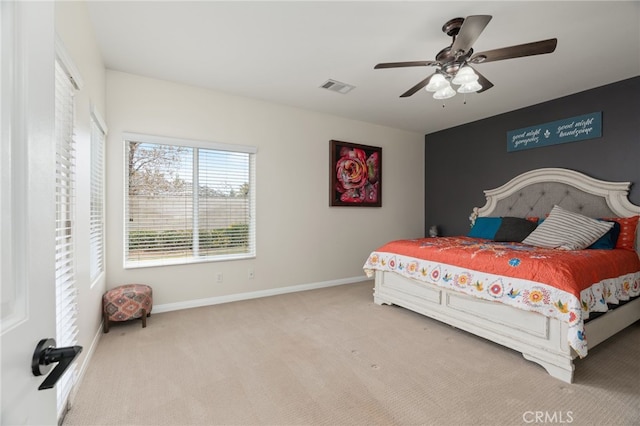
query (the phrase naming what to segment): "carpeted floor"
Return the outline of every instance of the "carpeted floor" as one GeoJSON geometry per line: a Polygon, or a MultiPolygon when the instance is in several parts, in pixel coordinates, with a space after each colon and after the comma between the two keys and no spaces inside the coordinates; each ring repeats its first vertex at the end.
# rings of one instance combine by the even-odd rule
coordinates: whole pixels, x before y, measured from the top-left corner
{"type": "Polygon", "coordinates": [[[640,425],[640,321],[590,351],[585,359],[576,361],[575,384],[567,384],[549,376],[543,368],[522,358],[521,354],[396,306],[378,306],[373,303],[372,281],[317,290],[152,315],[145,330],[138,321],[116,324],[101,339],[63,425],[504,425],[559,424],[586,425],[640,425]]]}

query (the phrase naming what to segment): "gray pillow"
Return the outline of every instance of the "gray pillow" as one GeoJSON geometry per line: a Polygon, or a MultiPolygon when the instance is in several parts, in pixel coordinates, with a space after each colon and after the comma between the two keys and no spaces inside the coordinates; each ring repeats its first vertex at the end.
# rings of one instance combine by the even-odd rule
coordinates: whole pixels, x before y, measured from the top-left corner
{"type": "Polygon", "coordinates": [[[564,209],[555,205],[546,219],[530,234],[521,242],[530,245],[547,248],[555,248],[567,250],[579,250],[587,248],[605,234],[613,225],[613,223],[600,221],[564,209]]]}
{"type": "Polygon", "coordinates": [[[531,221],[523,218],[513,217],[503,217],[500,226],[496,232],[493,240],[500,242],[521,242],[537,227],[537,223],[531,221]]]}

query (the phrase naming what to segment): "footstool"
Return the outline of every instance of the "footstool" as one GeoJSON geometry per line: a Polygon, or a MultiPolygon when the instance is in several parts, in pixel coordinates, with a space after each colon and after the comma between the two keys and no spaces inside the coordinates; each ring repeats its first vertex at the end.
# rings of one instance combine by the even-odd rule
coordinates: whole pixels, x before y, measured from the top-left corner
{"type": "Polygon", "coordinates": [[[142,327],[146,328],[146,318],[150,316],[153,304],[152,289],[150,286],[142,284],[128,284],[119,286],[108,291],[102,296],[103,328],[104,333],[108,333],[110,321],[125,321],[138,318],[142,318],[142,327]]]}

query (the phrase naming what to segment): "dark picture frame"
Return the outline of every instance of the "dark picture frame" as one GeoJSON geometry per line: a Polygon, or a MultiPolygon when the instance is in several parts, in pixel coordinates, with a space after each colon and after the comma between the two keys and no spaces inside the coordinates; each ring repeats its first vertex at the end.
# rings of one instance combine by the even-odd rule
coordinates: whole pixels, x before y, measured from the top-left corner
{"type": "Polygon", "coordinates": [[[330,206],[377,207],[382,207],[382,148],[371,146],[334,140],[330,140],[330,206]]]}

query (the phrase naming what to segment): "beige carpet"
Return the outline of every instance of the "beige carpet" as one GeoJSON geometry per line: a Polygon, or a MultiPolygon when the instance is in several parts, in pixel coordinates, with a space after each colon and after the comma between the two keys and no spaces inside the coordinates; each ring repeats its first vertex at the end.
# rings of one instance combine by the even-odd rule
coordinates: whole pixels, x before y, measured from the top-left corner
{"type": "Polygon", "coordinates": [[[601,425],[640,425],[640,323],[636,323],[591,351],[585,359],[576,361],[575,384],[567,384],[549,376],[543,368],[524,359],[520,354],[399,307],[374,305],[370,282],[152,315],[145,330],[138,321],[116,324],[101,340],[63,425],[519,425],[542,424],[601,425]]]}

